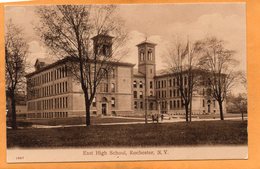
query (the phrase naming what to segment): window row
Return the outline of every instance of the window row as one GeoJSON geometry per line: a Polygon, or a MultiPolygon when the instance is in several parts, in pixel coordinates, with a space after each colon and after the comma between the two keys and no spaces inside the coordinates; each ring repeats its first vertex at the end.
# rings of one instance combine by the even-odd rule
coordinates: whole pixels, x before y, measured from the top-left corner
{"type": "Polygon", "coordinates": [[[43,88],[31,89],[27,89],[31,92],[28,92],[28,97],[29,99],[43,97],[51,96],[64,93],[68,91],[68,85],[67,81],[63,82],[62,82],[47,86],[41,87],[43,88]]]}
{"type": "Polygon", "coordinates": [[[133,92],[134,98],[138,98],[142,99],[143,97],[143,91],[139,91],[139,98],[138,95],[137,91],[135,91],[133,92]]]}
{"type": "Polygon", "coordinates": [[[68,76],[68,72],[67,67],[65,64],[64,66],[62,66],[52,71],[45,73],[33,78],[29,79],[29,85],[34,86],[41,85],[55,80],[63,78],[68,76]]]}
{"type": "Polygon", "coordinates": [[[68,112],[44,112],[42,113],[33,113],[27,114],[27,118],[64,118],[68,117],[68,112]]]}
{"type": "Polygon", "coordinates": [[[116,91],[116,88],[115,83],[111,83],[110,87],[110,91],[109,91],[109,87],[108,83],[100,83],[99,86],[100,92],[114,92],[116,91]]]}
{"type": "MultiPolygon", "coordinates": [[[[134,91],[133,94],[134,98],[136,99],[140,98],[139,99],[145,98],[144,97],[143,91],[139,91],[139,98],[138,95],[137,91],[134,91]]],[[[153,91],[150,91],[149,94],[149,96],[153,96],[153,91]]]]}
{"type": "Polygon", "coordinates": [[[95,69],[94,65],[91,69],[92,73],[95,74],[99,74],[100,77],[103,77],[103,79],[111,78],[115,78],[116,76],[116,69],[114,68],[112,68],[108,70],[104,68],[97,68],[95,69]]]}
{"type": "MultiPolygon", "coordinates": [[[[165,90],[159,91],[161,90],[157,91],[156,92],[157,98],[164,98],[171,97],[169,98],[174,97],[179,97],[181,96],[181,92],[180,89],[173,89],[175,90],[171,90],[167,91],[165,90]]],[[[186,97],[188,93],[188,89],[186,88],[185,87],[184,92],[184,93],[186,97]]]]}
{"type": "MultiPolygon", "coordinates": [[[[179,86],[181,80],[180,79],[182,78],[172,78],[174,79],[169,79],[168,82],[168,87],[174,87],[179,86]]],[[[162,88],[166,88],[167,86],[167,80],[157,80],[155,86],[156,84],[156,89],[162,88]]],[[[185,86],[189,83],[188,82],[187,76],[183,76],[182,79],[184,87],[185,86]]]]}
{"type": "MultiPolygon", "coordinates": [[[[135,81],[133,81],[133,88],[137,88],[138,87],[138,83],[135,79],[135,81]]],[[[139,81],[139,88],[143,88],[144,85],[142,81],[139,81]]],[[[153,87],[153,81],[150,81],[149,86],[151,90],[153,87]]]]}
{"type": "Polygon", "coordinates": [[[32,102],[28,102],[28,111],[41,110],[50,110],[57,109],[68,108],[68,97],[58,97],[60,98],[56,98],[43,100],[32,102]]]}
{"type": "Polygon", "coordinates": [[[183,108],[184,106],[184,101],[182,100],[173,100],[172,102],[172,99],[169,103],[169,107],[171,110],[177,108],[183,108]]]}
{"type": "MultiPolygon", "coordinates": [[[[134,109],[140,109],[141,110],[145,109],[145,103],[143,101],[137,102],[139,101],[134,101],[134,109]]],[[[155,108],[154,107],[154,103],[153,102],[149,102],[148,105],[149,105],[148,109],[150,110],[154,110],[155,108]]]]}
{"type": "MultiPolygon", "coordinates": [[[[133,87],[136,88],[137,88],[138,84],[138,82],[135,80],[133,83],[133,87]]],[[[139,88],[143,88],[143,81],[139,81],[139,87],[139,88]]]]}

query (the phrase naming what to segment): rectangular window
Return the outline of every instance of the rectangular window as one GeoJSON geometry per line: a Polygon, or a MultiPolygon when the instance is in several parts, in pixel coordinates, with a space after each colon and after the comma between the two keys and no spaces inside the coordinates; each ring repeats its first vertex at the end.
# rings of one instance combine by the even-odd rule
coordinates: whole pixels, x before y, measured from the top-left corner
{"type": "Polygon", "coordinates": [[[150,81],[150,89],[154,88],[153,87],[153,83],[154,82],[150,81]]]}
{"type": "Polygon", "coordinates": [[[143,102],[140,102],[140,109],[143,109],[143,102]]]}
{"type": "Polygon", "coordinates": [[[137,91],[134,91],[133,94],[134,94],[134,98],[137,98],[137,91]]]}
{"type": "Polygon", "coordinates": [[[62,100],[63,104],[63,108],[65,108],[65,98],[63,96],[62,100]]]}
{"type": "Polygon", "coordinates": [[[59,90],[61,94],[62,92],[62,84],[60,82],[59,85],[60,89],[59,90]]]}
{"type": "Polygon", "coordinates": [[[143,92],[141,90],[139,93],[139,98],[143,98],[143,92]]]}
{"type": "Polygon", "coordinates": [[[135,100],[134,104],[134,108],[137,109],[137,102],[135,100]]]}
{"type": "Polygon", "coordinates": [[[65,65],[65,76],[67,77],[68,76],[68,72],[67,65],[65,65]]]}
{"type": "Polygon", "coordinates": [[[112,97],[111,102],[111,106],[114,107],[115,107],[115,99],[116,98],[112,97]]]}
{"type": "Polygon", "coordinates": [[[65,91],[65,82],[63,82],[62,85],[62,90],[64,94],[65,91]]]}
{"type": "Polygon", "coordinates": [[[66,80],[65,85],[65,90],[67,93],[68,89],[68,85],[66,80]]]}
{"type": "Polygon", "coordinates": [[[66,108],[68,108],[68,97],[66,97],[65,100],[66,104],[66,108]]]}

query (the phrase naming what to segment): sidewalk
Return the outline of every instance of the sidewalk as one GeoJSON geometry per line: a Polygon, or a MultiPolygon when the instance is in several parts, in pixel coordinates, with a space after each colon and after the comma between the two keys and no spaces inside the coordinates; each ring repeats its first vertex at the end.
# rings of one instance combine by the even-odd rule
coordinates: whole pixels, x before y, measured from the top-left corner
{"type": "MultiPolygon", "coordinates": [[[[39,125],[32,125],[32,128],[58,128],[75,127],[79,127],[86,126],[85,124],[81,124],[79,125],[59,125],[55,126],[39,125]]],[[[106,123],[94,124],[91,126],[100,125],[118,125],[135,124],[145,124],[145,122],[144,121],[141,121],[137,122],[126,122],[110,123],[106,123]]],[[[165,120],[161,121],[161,120],[157,123],[168,123],[181,122],[185,122],[185,119],[177,118],[175,119],[165,120]]],[[[219,118],[211,119],[203,119],[195,118],[191,120],[194,121],[215,121],[219,120],[219,118]]],[[[224,118],[227,120],[241,120],[241,117],[231,117],[229,118],[224,118]]],[[[140,121],[140,118],[122,117],[114,117],[116,118],[133,119],[139,119],[140,121]]],[[[152,123],[156,124],[157,122],[148,121],[148,123],[152,123]]],[[[247,120],[247,117],[243,118],[246,120],[247,120]]]]}

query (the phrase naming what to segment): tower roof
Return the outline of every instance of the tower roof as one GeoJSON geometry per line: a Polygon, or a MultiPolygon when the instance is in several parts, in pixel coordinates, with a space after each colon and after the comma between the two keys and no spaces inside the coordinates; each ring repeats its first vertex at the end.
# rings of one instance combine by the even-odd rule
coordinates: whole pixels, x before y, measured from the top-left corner
{"type": "Polygon", "coordinates": [[[146,38],[146,40],[136,45],[137,46],[145,45],[146,44],[154,46],[158,45],[154,43],[150,41],[149,42],[146,38]]]}
{"type": "Polygon", "coordinates": [[[106,38],[111,39],[115,38],[111,36],[106,34],[99,34],[95,36],[91,38],[91,39],[95,40],[101,38],[106,38]]]}

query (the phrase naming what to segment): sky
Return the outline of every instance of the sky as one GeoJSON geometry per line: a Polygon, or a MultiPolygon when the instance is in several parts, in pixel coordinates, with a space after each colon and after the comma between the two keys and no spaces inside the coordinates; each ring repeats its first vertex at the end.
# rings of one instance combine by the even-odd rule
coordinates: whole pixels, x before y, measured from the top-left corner
{"type": "MultiPolygon", "coordinates": [[[[164,61],[165,56],[170,43],[173,42],[176,37],[183,39],[189,38],[189,41],[193,42],[206,37],[207,36],[215,36],[226,41],[226,47],[236,51],[235,57],[240,63],[235,69],[246,71],[246,8],[245,3],[202,3],[200,4],[152,4],[146,5],[142,4],[136,5],[118,5],[119,16],[125,21],[125,28],[127,29],[129,36],[127,43],[129,49],[129,53],[123,57],[123,61],[137,64],[137,49],[136,45],[141,42],[146,38],[150,41],[157,44],[156,49],[156,62],[157,70],[165,68],[166,65],[164,61]]],[[[33,66],[37,58],[49,57],[46,49],[40,40],[33,28],[38,21],[38,19],[34,12],[35,6],[7,6],[5,9],[5,21],[10,19],[24,29],[24,33],[29,45],[29,51],[30,51],[27,61],[33,66]]]]}

